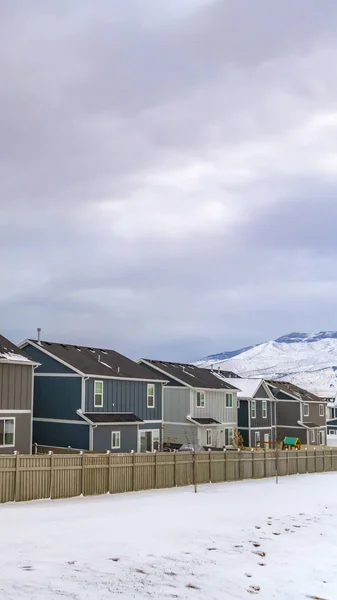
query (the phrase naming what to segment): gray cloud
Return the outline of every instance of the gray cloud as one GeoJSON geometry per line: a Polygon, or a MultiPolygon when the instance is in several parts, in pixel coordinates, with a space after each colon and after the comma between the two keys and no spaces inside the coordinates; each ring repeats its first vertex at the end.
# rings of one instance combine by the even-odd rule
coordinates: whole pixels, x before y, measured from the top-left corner
{"type": "Polygon", "coordinates": [[[109,0],[54,1],[0,2],[0,231],[1,273],[0,306],[3,317],[3,332],[17,341],[42,326],[45,337],[114,347],[135,357],[139,354],[190,360],[215,351],[267,339],[292,330],[333,329],[337,288],[335,269],[336,247],[334,225],[336,220],[337,86],[332,75],[337,56],[337,7],[329,0],[290,1],[198,0],[175,1],[159,12],[158,3],[135,0],[125,3],[109,0]]]}

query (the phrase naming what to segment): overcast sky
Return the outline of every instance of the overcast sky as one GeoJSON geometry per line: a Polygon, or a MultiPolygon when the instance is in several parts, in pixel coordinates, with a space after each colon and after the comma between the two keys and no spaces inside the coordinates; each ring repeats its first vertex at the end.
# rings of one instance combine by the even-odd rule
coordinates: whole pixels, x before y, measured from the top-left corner
{"type": "Polygon", "coordinates": [[[191,361],[215,352],[270,339],[289,332],[337,329],[337,3],[332,0],[83,0],[0,0],[0,300],[1,332],[16,342],[35,335],[39,325],[44,339],[114,348],[135,358],[143,356],[191,361]]]}

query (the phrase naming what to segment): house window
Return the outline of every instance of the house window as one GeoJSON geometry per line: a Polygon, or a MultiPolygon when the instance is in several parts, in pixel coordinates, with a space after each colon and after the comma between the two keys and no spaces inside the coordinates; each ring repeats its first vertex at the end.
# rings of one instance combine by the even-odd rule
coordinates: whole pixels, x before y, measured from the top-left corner
{"type": "Polygon", "coordinates": [[[96,408],[103,407],[103,381],[99,381],[95,380],[94,383],[94,407],[96,408]]]}
{"type": "Polygon", "coordinates": [[[255,433],[255,446],[257,446],[260,442],[260,433],[261,432],[257,431],[255,433]]]}
{"type": "Polygon", "coordinates": [[[328,434],[329,432],[329,435],[335,435],[335,430],[329,430],[328,434]]]}
{"type": "Polygon", "coordinates": [[[256,418],[256,401],[252,400],[254,401],[251,401],[251,418],[254,419],[256,418]]]}
{"type": "Polygon", "coordinates": [[[262,402],[262,418],[267,418],[267,402],[268,401],[264,400],[262,402]]]}
{"type": "Polygon", "coordinates": [[[113,431],[111,435],[111,448],[114,449],[120,449],[121,436],[120,431],[113,431]]]}
{"type": "Polygon", "coordinates": [[[206,445],[208,446],[212,446],[212,431],[211,429],[207,429],[206,432],[206,445]]]}
{"type": "Polygon", "coordinates": [[[160,449],[160,430],[139,430],[139,442],[140,452],[151,452],[156,451],[160,449]]]}
{"type": "Polygon", "coordinates": [[[319,441],[320,445],[324,445],[325,441],[325,438],[324,431],[320,430],[319,433],[319,441]]]}
{"type": "Polygon", "coordinates": [[[226,407],[228,408],[232,408],[233,406],[233,394],[226,394],[226,407]]]}
{"type": "Polygon", "coordinates": [[[0,419],[0,447],[10,446],[14,446],[14,438],[15,422],[15,418],[9,419],[0,419]]]}
{"type": "Polygon", "coordinates": [[[321,404],[319,406],[319,415],[320,417],[324,417],[324,406],[325,405],[321,404]]]}
{"type": "Polygon", "coordinates": [[[304,405],[303,403],[303,416],[305,417],[309,417],[309,404],[305,403],[304,405]]]}
{"type": "Polygon", "coordinates": [[[315,430],[311,430],[311,442],[315,443],[315,430]]]}
{"type": "Polygon", "coordinates": [[[240,409],[240,401],[241,400],[237,399],[237,409],[240,409]]]}
{"type": "Polygon", "coordinates": [[[154,408],[155,406],[155,386],[152,384],[148,384],[147,387],[147,407],[150,408],[154,408]]]}
{"type": "Polygon", "coordinates": [[[203,392],[197,392],[197,407],[200,408],[204,408],[205,406],[205,393],[203,392]]]}
{"type": "Polygon", "coordinates": [[[232,444],[234,435],[233,428],[225,428],[224,432],[225,434],[225,446],[233,445],[232,444]]]}

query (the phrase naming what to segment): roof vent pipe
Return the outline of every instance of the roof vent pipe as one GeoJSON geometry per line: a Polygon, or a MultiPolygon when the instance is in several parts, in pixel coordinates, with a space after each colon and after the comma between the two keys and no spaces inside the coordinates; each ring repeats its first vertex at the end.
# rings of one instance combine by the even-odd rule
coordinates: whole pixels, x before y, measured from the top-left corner
{"type": "Polygon", "coordinates": [[[40,346],[41,342],[41,328],[37,328],[37,342],[40,346]]]}
{"type": "Polygon", "coordinates": [[[117,370],[118,374],[120,374],[120,368],[118,365],[117,370]]]}

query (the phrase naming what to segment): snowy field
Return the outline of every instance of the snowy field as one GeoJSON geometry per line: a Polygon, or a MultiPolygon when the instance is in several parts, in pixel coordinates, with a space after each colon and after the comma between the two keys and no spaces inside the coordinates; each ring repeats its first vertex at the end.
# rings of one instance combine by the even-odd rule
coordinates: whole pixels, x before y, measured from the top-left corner
{"type": "Polygon", "coordinates": [[[22,504],[0,505],[1,550],[0,600],[70,600],[155,599],[159,600],[169,598],[204,600],[244,599],[255,596],[261,599],[297,600],[308,598],[337,599],[337,474],[314,474],[281,478],[278,486],[273,479],[201,486],[197,495],[189,488],[59,501],[38,501],[22,504]]]}

